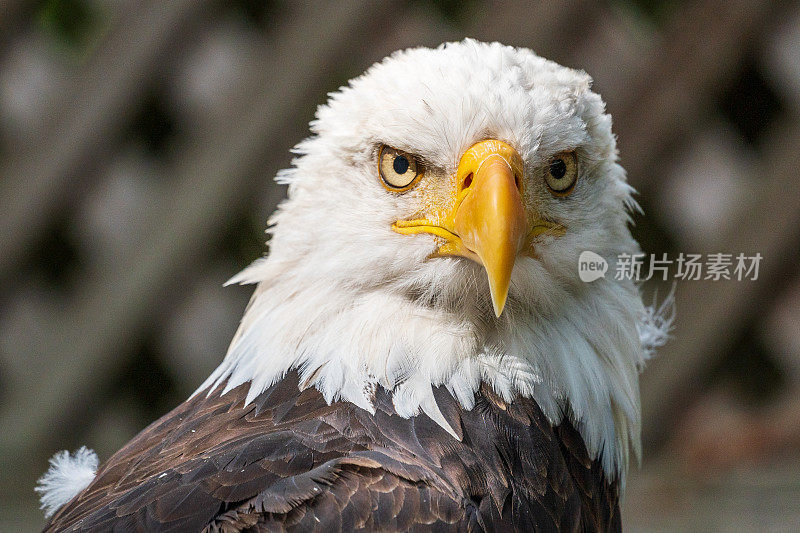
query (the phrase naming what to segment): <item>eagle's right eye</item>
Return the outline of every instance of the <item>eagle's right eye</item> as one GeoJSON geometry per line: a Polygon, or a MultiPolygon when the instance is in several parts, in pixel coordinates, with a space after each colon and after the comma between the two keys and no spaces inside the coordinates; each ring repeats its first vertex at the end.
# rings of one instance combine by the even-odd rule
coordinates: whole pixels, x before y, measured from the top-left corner
{"type": "Polygon", "coordinates": [[[571,193],[573,189],[578,176],[578,171],[577,158],[574,151],[559,153],[549,161],[545,176],[545,182],[552,193],[557,196],[565,196],[571,193]]]}
{"type": "Polygon", "coordinates": [[[380,148],[379,155],[379,172],[383,183],[386,188],[395,192],[402,192],[408,190],[414,186],[421,174],[421,166],[415,157],[409,154],[385,145],[380,148]]]}

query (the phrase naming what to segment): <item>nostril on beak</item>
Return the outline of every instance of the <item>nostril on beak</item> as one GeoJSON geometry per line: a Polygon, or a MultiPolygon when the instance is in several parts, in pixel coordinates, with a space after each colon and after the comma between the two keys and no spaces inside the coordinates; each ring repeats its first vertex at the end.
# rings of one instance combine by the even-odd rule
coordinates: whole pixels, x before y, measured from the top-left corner
{"type": "Polygon", "coordinates": [[[462,191],[467,189],[471,186],[473,179],[473,173],[469,173],[464,179],[462,183],[461,190],[462,191]]]}

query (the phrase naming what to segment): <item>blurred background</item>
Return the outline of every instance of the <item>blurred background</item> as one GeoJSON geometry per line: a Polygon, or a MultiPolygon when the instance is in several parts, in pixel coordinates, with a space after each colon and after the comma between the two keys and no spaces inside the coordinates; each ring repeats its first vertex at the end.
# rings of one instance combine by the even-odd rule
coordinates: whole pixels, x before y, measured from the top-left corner
{"type": "Polygon", "coordinates": [[[222,286],[222,282],[263,253],[267,218],[285,192],[271,178],[291,161],[288,149],[307,134],[307,124],[328,93],[395,49],[472,37],[531,48],[541,55],[591,74],[613,117],[622,160],[647,216],[636,216],[635,235],[648,253],[760,253],[763,257],[756,281],[683,281],[676,286],[678,314],[672,340],[649,365],[642,378],[645,454],[641,469],[632,467],[622,513],[628,530],[800,530],[800,192],[800,3],[753,0],[680,2],[643,0],[535,2],[509,1],[310,2],[179,0],[2,0],[0,14],[0,531],[34,531],[44,523],[32,488],[54,451],[88,445],[104,460],[150,422],[186,398],[222,358],[252,289],[222,286]]]}

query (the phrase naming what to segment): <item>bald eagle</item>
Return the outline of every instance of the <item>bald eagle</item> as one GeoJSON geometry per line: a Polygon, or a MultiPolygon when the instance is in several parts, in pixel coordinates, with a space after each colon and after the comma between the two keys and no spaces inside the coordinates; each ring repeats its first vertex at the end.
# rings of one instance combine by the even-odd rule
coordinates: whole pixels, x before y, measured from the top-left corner
{"type": "Polygon", "coordinates": [[[635,204],[618,159],[610,119],[587,74],[557,65],[525,49],[467,40],[430,49],[418,48],[394,53],[330,96],[311,124],[312,136],[296,145],[293,165],[276,177],[288,186],[288,197],[270,220],[270,252],[228,282],[258,284],[223,362],[189,399],[144,430],[100,467],[91,451],[57,455],[38,488],[50,518],[46,531],[166,530],[175,531],[534,530],[620,530],[619,497],[630,455],[639,456],[640,412],[638,374],[664,329],[657,330],[633,280],[608,276],[587,284],[578,275],[578,256],[587,249],[613,265],[619,255],[639,252],[628,227],[635,204]]]}

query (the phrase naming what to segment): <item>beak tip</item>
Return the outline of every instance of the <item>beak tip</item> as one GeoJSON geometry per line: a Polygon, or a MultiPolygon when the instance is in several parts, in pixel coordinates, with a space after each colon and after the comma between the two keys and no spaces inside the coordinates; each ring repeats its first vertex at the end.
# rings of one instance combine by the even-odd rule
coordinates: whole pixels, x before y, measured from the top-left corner
{"type": "Polygon", "coordinates": [[[491,296],[493,308],[496,318],[500,317],[504,309],[506,301],[506,296],[501,297],[497,297],[493,290],[491,296]]]}

